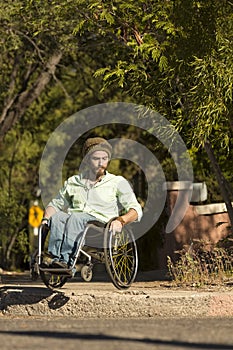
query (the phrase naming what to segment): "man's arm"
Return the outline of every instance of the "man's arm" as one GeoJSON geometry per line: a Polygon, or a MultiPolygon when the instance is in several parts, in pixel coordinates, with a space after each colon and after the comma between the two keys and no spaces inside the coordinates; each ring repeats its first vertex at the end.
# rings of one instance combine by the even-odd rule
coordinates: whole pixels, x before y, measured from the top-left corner
{"type": "Polygon", "coordinates": [[[122,229],[124,225],[128,224],[137,220],[138,219],[138,215],[136,210],[131,208],[127,213],[121,216],[120,216],[113,221],[112,222],[110,228],[110,230],[117,232],[120,232],[122,229]]]}
{"type": "Polygon", "coordinates": [[[142,208],[140,204],[137,199],[132,187],[129,183],[124,177],[118,176],[117,179],[118,177],[117,195],[119,202],[126,212],[127,213],[122,216],[125,216],[126,221],[129,220],[127,223],[134,221],[133,219],[134,217],[136,221],[140,221],[142,216],[142,208]]]}
{"type": "Polygon", "coordinates": [[[136,210],[132,208],[126,213],[118,218],[122,218],[124,222],[123,224],[128,224],[137,220],[138,219],[138,215],[136,210]]]}

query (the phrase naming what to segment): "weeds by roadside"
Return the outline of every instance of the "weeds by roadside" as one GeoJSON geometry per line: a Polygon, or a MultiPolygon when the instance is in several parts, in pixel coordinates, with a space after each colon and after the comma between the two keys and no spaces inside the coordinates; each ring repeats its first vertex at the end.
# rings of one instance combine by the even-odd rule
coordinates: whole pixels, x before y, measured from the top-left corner
{"type": "Polygon", "coordinates": [[[188,249],[183,249],[177,252],[179,255],[179,259],[175,262],[172,261],[171,257],[167,257],[169,273],[174,284],[178,286],[185,285],[200,287],[207,285],[222,284],[233,278],[233,237],[229,237],[224,242],[220,241],[215,247],[210,247],[210,244],[201,240],[193,240],[188,249]]]}

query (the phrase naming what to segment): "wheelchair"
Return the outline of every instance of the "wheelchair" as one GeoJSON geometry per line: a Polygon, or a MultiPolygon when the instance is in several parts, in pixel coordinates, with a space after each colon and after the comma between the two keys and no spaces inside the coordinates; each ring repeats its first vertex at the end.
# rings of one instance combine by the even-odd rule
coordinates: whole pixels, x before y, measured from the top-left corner
{"type": "Polygon", "coordinates": [[[87,282],[91,282],[93,275],[93,268],[96,263],[105,264],[106,271],[114,286],[119,289],[126,289],[130,287],[136,278],[138,266],[138,258],[137,247],[132,228],[128,225],[124,226],[121,232],[112,232],[110,229],[111,222],[115,219],[113,218],[106,224],[96,221],[92,221],[88,222],[82,235],[81,241],[73,256],[73,264],[68,269],[51,267],[52,258],[46,249],[48,241],[49,231],[48,225],[42,225],[39,227],[38,240],[38,247],[31,258],[30,267],[30,274],[32,279],[35,280],[40,276],[41,279],[46,286],[51,289],[60,288],[69,280],[76,275],[76,273],[80,272],[82,279],[87,282]]]}

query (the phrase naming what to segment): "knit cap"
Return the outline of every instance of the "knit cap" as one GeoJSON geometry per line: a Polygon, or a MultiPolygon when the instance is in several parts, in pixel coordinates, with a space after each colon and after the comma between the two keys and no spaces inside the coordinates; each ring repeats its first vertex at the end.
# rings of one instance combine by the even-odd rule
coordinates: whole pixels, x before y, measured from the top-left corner
{"type": "Polygon", "coordinates": [[[90,154],[96,151],[105,151],[108,155],[110,159],[111,157],[112,151],[112,147],[108,141],[103,138],[99,137],[94,137],[96,138],[88,138],[85,142],[83,148],[83,157],[88,154],[90,154]]]}

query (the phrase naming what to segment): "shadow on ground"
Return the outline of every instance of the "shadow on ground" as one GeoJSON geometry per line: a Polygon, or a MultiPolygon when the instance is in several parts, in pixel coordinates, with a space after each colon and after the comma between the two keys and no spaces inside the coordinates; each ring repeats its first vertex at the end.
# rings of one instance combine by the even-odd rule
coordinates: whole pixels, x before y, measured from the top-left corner
{"type": "Polygon", "coordinates": [[[175,340],[167,340],[148,338],[144,338],[126,337],[103,334],[84,333],[70,332],[44,331],[4,331],[0,330],[0,334],[15,336],[26,336],[48,338],[74,340],[85,340],[89,342],[89,343],[97,341],[105,341],[107,346],[107,342],[121,342],[124,344],[131,342],[136,343],[140,343],[146,345],[165,346],[170,349],[182,348],[187,349],[198,349],[221,350],[232,350],[232,345],[224,344],[205,343],[191,342],[175,340]]]}
{"type": "Polygon", "coordinates": [[[29,305],[36,304],[49,297],[54,294],[54,295],[48,302],[49,308],[54,310],[59,308],[65,305],[69,301],[69,297],[65,296],[63,292],[47,289],[43,287],[31,287],[21,286],[19,287],[10,285],[6,286],[0,288],[0,310],[2,311],[14,305],[29,305]]]}

